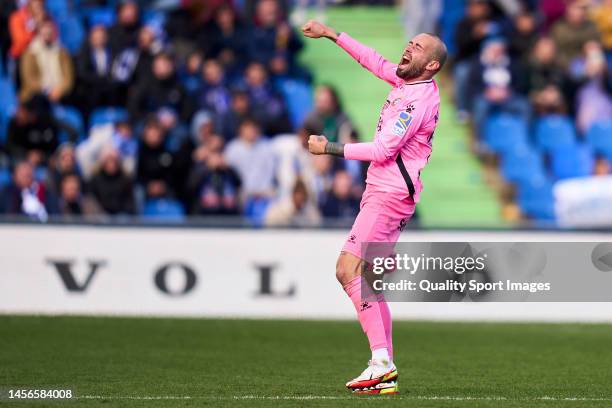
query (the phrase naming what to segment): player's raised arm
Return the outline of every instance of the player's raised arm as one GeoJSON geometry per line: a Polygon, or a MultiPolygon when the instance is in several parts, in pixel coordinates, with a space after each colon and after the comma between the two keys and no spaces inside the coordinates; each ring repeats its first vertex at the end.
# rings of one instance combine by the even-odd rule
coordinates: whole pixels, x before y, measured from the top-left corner
{"type": "Polygon", "coordinates": [[[327,38],[335,42],[365,68],[381,79],[394,86],[399,79],[396,74],[397,64],[392,63],[379,54],[373,49],[362,44],[345,33],[337,33],[334,29],[314,20],[310,20],[302,27],[302,31],[305,36],[309,38],[327,38]]]}

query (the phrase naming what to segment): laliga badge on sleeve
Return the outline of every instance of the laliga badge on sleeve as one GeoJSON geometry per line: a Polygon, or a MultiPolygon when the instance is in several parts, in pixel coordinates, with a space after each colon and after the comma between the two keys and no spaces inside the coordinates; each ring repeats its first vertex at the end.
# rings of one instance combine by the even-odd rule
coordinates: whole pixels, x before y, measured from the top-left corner
{"type": "Polygon", "coordinates": [[[399,136],[403,136],[405,133],[413,118],[414,117],[406,112],[401,112],[397,120],[394,125],[393,132],[395,134],[399,136]]]}

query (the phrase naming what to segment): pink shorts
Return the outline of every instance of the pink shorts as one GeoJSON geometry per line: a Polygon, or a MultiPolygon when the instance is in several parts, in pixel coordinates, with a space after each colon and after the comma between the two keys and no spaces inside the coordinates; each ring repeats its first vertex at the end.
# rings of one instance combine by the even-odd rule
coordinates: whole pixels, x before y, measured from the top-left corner
{"type": "Polygon", "coordinates": [[[360,258],[365,259],[362,246],[363,244],[372,242],[389,244],[390,252],[382,256],[387,256],[391,254],[401,232],[415,211],[415,204],[410,198],[402,199],[394,199],[392,195],[388,193],[373,191],[367,188],[361,199],[360,209],[347,240],[341,250],[350,253],[360,258]]]}

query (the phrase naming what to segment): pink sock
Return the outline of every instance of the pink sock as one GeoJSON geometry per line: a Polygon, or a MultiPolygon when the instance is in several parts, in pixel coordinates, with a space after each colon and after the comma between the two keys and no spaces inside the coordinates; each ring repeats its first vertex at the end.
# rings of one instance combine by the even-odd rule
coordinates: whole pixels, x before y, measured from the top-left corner
{"type": "Polygon", "coordinates": [[[390,361],[393,361],[393,355],[392,332],[392,322],[390,310],[388,304],[385,299],[383,294],[379,294],[377,297],[382,319],[385,331],[388,353],[389,352],[390,361]]]}
{"type": "MultiPolygon", "coordinates": [[[[391,354],[391,350],[388,344],[386,327],[384,324],[384,315],[387,314],[390,324],[390,316],[388,312],[388,307],[383,298],[383,302],[366,300],[362,300],[361,281],[361,276],[357,276],[351,280],[348,284],[343,287],[345,291],[352,301],[357,312],[359,322],[368,339],[371,350],[383,348],[387,348],[391,354]],[[386,312],[382,311],[386,308],[386,312]]],[[[391,327],[389,323],[389,337],[391,327]]]]}

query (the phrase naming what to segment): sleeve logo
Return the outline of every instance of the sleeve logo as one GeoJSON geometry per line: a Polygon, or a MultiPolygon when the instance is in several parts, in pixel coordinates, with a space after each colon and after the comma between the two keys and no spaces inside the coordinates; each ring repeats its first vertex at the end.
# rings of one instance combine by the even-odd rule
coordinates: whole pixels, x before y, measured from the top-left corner
{"type": "Polygon", "coordinates": [[[414,117],[406,112],[401,112],[397,120],[394,125],[393,132],[395,134],[399,136],[403,136],[405,133],[413,118],[414,117]]]}

